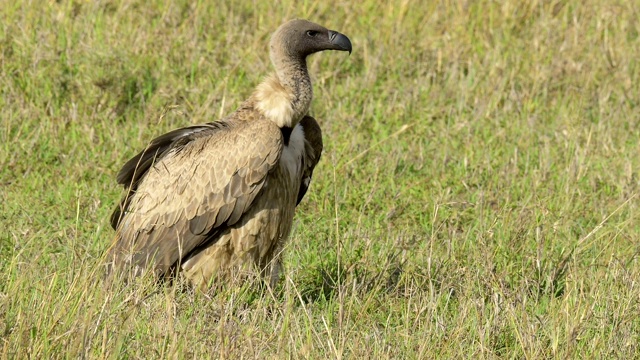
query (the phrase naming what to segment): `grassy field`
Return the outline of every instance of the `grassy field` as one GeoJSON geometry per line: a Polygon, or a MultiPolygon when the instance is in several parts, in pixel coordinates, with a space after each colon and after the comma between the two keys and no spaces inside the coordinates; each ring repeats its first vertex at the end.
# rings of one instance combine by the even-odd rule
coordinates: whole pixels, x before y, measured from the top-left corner
{"type": "Polygon", "coordinates": [[[26,1],[13,3],[3,0],[0,8],[0,357],[5,358],[427,358],[640,358],[640,177],[640,4],[636,1],[396,1],[388,5],[372,0],[331,3],[325,1],[237,2],[232,6],[198,1],[26,1]],[[130,286],[103,282],[101,256],[114,237],[107,218],[122,193],[114,178],[121,165],[155,136],[180,126],[214,120],[234,109],[271,69],[267,54],[268,37],[283,20],[302,16],[349,35],[355,52],[314,54],[310,64],[316,97],[311,112],[323,126],[325,151],[308,195],[299,208],[292,237],[286,249],[284,278],[276,291],[230,286],[214,294],[195,293],[179,282],[156,287],[144,280],[130,286]]]}

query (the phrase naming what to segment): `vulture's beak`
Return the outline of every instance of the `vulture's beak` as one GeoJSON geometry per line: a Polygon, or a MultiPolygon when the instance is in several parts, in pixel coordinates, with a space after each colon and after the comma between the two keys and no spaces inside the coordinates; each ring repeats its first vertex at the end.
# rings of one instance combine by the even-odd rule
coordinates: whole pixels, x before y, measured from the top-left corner
{"type": "Polygon", "coordinates": [[[350,55],[352,50],[352,45],[348,37],[340,33],[335,31],[329,30],[328,33],[330,42],[335,46],[333,50],[348,51],[350,55]]]}

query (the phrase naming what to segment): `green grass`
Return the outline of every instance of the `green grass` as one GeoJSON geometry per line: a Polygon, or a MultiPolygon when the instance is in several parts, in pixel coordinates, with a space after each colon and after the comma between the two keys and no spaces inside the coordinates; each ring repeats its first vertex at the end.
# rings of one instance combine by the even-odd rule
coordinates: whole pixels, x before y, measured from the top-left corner
{"type": "Polygon", "coordinates": [[[400,1],[387,5],[371,0],[357,4],[314,1],[246,2],[216,6],[214,1],[27,1],[1,4],[0,20],[0,358],[426,358],[640,358],[640,214],[640,85],[640,6],[634,1],[400,1]],[[273,293],[250,287],[228,287],[215,294],[194,293],[180,283],[157,287],[144,280],[130,286],[104,283],[100,258],[114,237],[107,218],[122,193],[114,179],[120,165],[157,135],[180,126],[214,120],[234,109],[271,69],[266,51],[269,35],[282,21],[302,16],[347,34],[353,42],[354,54],[322,53],[309,59],[316,96],[311,111],[323,127],[325,150],[310,190],[297,215],[294,232],[286,248],[284,280],[273,293]]]}

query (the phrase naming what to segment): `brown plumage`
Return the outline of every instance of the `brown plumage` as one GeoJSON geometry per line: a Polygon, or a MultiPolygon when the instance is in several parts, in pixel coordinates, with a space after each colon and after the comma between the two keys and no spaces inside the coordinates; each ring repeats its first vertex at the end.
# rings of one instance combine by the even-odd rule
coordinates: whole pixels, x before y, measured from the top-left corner
{"type": "Polygon", "coordinates": [[[106,254],[110,270],[119,269],[135,276],[150,270],[162,277],[172,270],[181,270],[195,285],[206,285],[219,276],[249,268],[256,268],[273,281],[277,279],[279,264],[277,256],[290,232],[295,208],[307,191],[313,170],[323,152],[321,132],[316,120],[307,115],[313,94],[305,57],[316,52],[326,50],[351,51],[351,43],[346,36],[305,20],[292,20],[281,26],[273,35],[270,44],[270,57],[276,69],[236,111],[220,121],[178,129],[154,139],[147,148],[126,163],[117,176],[117,181],[125,186],[128,192],[110,218],[116,233],[116,241],[106,254]]]}

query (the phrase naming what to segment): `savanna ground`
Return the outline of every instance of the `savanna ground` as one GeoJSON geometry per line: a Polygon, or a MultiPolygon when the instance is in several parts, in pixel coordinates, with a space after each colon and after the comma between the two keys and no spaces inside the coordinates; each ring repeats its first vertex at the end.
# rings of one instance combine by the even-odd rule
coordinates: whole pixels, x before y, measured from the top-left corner
{"type": "Polygon", "coordinates": [[[636,358],[640,356],[639,176],[640,162],[640,4],[636,1],[398,1],[388,4],[367,0],[355,4],[320,1],[244,2],[224,5],[195,1],[2,1],[0,15],[0,353],[3,358],[229,358],[636,358]],[[308,195],[299,208],[293,233],[285,252],[285,275],[277,290],[229,286],[214,294],[195,293],[178,282],[157,287],[144,280],[129,286],[102,281],[101,256],[114,236],[107,219],[122,192],[113,179],[120,166],[155,136],[183,125],[214,120],[234,109],[270,69],[267,53],[268,36],[282,21],[295,17],[306,17],[350,36],[354,53],[321,53],[309,59],[316,97],[311,111],[325,131],[325,151],[308,195]]]}

